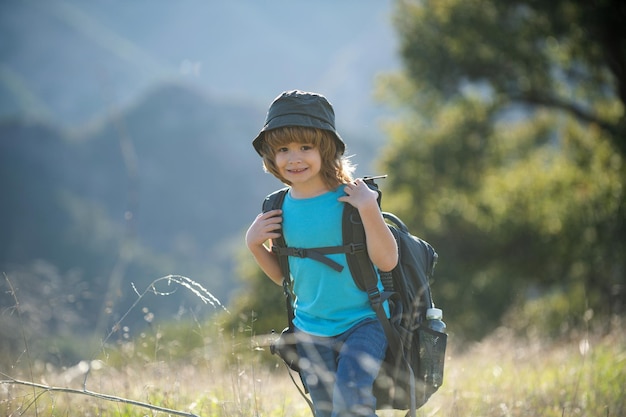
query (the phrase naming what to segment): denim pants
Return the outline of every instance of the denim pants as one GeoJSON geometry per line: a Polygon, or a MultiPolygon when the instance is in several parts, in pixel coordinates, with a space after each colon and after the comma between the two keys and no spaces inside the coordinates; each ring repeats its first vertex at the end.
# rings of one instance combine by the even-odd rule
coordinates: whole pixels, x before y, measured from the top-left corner
{"type": "Polygon", "coordinates": [[[375,416],[376,400],[372,392],[373,382],[377,376],[386,352],[387,342],[382,326],[377,318],[362,320],[345,333],[332,337],[322,337],[314,336],[298,331],[298,353],[300,358],[301,376],[310,394],[315,410],[315,417],[344,417],[353,416],[366,417],[375,416]]]}

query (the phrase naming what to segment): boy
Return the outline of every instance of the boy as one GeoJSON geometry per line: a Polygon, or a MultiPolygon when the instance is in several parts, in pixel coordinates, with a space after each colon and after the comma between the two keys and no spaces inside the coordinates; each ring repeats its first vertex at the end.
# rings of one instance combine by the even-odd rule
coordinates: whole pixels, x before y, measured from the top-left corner
{"type": "MultiPolygon", "coordinates": [[[[283,278],[277,256],[264,242],[279,237],[282,233],[289,246],[303,248],[341,246],[343,241],[341,224],[344,204],[350,204],[358,210],[366,233],[366,245],[371,261],[380,271],[391,271],[398,262],[398,254],[395,240],[384,220],[377,203],[377,194],[360,179],[352,180],[353,167],[344,155],[345,144],[335,129],[335,118],[332,105],[320,94],[295,90],[282,93],[271,103],[264,126],[252,144],[263,160],[264,168],[290,187],[281,209],[259,214],[246,233],[246,244],[260,267],[270,279],[281,286],[283,278]]],[[[367,294],[356,286],[348,268],[345,254],[331,254],[327,257],[344,267],[339,272],[312,258],[289,257],[289,266],[295,299],[293,305],[301,373],[314,405],[316,417],[353,416],[375,416],[376,400],[372,393],[372,387],[385,354],[387,343],[382,327],[370,305],[367,294]]]]}

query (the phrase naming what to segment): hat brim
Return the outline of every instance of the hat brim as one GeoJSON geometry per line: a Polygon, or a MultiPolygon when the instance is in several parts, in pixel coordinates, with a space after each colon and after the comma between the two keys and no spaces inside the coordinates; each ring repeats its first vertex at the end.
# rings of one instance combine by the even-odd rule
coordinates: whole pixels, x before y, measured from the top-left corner
{"type": "Polygon", "coordinates": [[[265,132],[271,130],[283,127],[294,126],[318,128],[332,132],[334,134],[336,145],[342,155],[345,151],[345,144],[338,133],[331,124],[328,123],[323,120],[304,114],[292,113],[278,116],[270,120],[262,129],[253,141],[253,145],[258,154],[262,156],[262,149],[265,132]]]}

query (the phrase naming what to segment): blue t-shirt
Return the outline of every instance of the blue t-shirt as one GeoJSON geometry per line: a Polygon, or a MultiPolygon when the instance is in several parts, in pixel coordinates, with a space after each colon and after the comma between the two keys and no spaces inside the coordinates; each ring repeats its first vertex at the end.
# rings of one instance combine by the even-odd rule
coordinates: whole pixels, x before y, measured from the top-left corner
{"type": "MultiPolygon", "coordinates": [[[[326,256],[345,267],[341,273],[318,261],[308,258],[289,257],[289,264],[295,297],[294,304],[295,317],[294,325],[305,332],[319,336],[335,336],[344,332],[363,319],[376,316],[369,302],[367,294],[357,287],[350,273],[345,254],[331,254],[326,256]]],[[[342,216],[344,204],[337,199],[344,194],[342,185],[338,189],[312,198],[294,199],[289,191],[286,196],[283,205],[283,232],[288,247],[310,248],[342,245],[342,216]]]]}

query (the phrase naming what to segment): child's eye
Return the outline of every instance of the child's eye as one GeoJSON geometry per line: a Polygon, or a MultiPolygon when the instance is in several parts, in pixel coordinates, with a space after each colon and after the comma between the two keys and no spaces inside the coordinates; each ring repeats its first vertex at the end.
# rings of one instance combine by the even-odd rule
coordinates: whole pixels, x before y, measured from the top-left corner
{"type": "Polygon", "coordinates": [[[285,147],[279,147],[281,148],[277,148],[276,151],[277,153],[286,152],[288,149],[285,147]]]}
{"type": "Polygon", "coordinates": [[[312,145],[305,144],[307,145],[302,145],[301,148],[304,152],[305,151],[310,150],[314,148],[312,145]]]}

